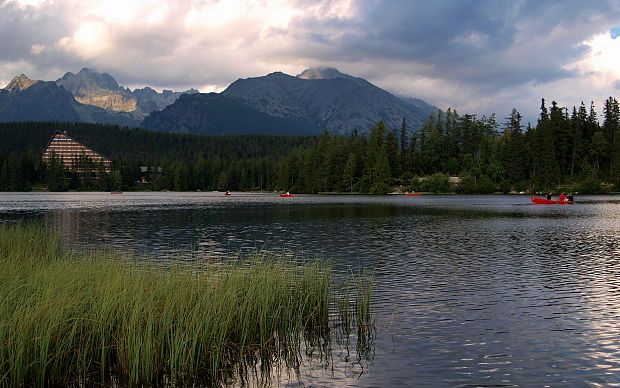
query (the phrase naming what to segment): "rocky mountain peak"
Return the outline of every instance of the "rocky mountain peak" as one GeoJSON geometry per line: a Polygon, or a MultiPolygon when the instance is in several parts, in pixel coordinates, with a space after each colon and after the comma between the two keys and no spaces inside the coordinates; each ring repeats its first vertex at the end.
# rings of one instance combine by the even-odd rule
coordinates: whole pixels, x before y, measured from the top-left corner
{"type": "Polygon", "coordinates": [[[89,68],[83,68],[76,74],[69,72],[66,73],[63,77],[56,81],[58,85],[62,86],[77,97],[81,97],[94,94],[106,94],[110,91],[117,92],[123,92],[118,89],[121,89],[115,79],[109,73],[101,73],[89,68]]]}
{"type": "Polygon", "coordinates": [[[329,67],[318,67],[314,68],[310,68],[305,70],[301,73],[297,75],[298,78],[305,79],[323,79],[346,78],[354,78],[346,74],[342,73],[335,68],[329,67]]]}
{"type": "Polygon", "coordinates": [[[37,80],[33,80],[23,74],[19,74],[21,75],[14,77],[4,89],[11,93],[19,92],[26,89],[39,81],[37,80]]]}
{"type": "MultiPolygon", "coordinates": [[[[264,77],[271,79],[284,79],[295,78],[293,77],[280,71],[276,71],[268,74],[264,77]]],[[[259,78],[264,78],[262,77],[256,77],[259,78]]]]}

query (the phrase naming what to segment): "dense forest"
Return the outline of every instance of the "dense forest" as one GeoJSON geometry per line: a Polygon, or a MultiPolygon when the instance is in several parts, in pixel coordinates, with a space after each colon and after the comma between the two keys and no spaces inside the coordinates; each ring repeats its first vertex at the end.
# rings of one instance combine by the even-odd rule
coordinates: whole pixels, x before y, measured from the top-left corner
{"type": "Polygon", "coordinates": [[[174,134],[106,125],[77,123],[51,123],[30,122],[26,123],[0,123],[0,191],[27,191],[33,188],[48,188],[53,191],[76,190],[222,190],[232,189],[255,190],[271,190],[276,186],[278,161],[298,147],[311,147],[316,141],[314,137],[257,135],[208,136],[174,134]],[[52,135],[57,129],[64,132],[112,160],[112,173],[93,179],[81,176],[73,171],[60,171],[64,179],[59,179],[59,164],[48,166],[41,164],[41,154],[52,135]],[[136,183],[144,176],[140,167],[148,167],[147,184],[136,183]]]}
{"type": "Polygon", "coordinates": [[[419,131],[411,134],[404,120],[400,129],[388,129],[380,122],[371,129],[368,136],[361,136],[356,133],[349,137],[322,135],[313,147],[295,149],[280,165],[278,176],[278,187],[304,192],[343,191],[381,193],[393,190],[394,186],[400,186],[406,190],[471,193],[557,191],[601,192],[615,189],[620,181],[620,111],[618,101],[611,97],[605,101],[603,109],[603,122],[600,126],[593,102],[588,109],[583,103],[570,111],[552,102],[549,108],[542,99],[539,117],[535,126],[522,123],[522,115],[514,108],[501,124],[492,116],[461,115],[450,109],[430,117],[419,131]],[[460,179],[451,182],[449,178],[456,176],[460,179]]]}
{"type": "Polygon", "coordinates": [[[600,120],[593,103],[567,109],[554,102],[549,106],[542,100],[539,117],[535,125],[523,123],[522,115],[515,109],[500,123],[495,116],[460,115],[452,109],[432,115],[419,131],[410,131],[404,119],[400,128],[392,129],[379,122],[363,134],[355,131],[349,136],[331,135],[326,132],[319,136],[263,136],[259,135],[217,136],[180,135],[102,125],[53,123],[0,123],[0,191],[30,190],[33,186],[55,190],[281,190],[307,193],[336,192],[385,193],[395,189],[438,192],[473,193],[555,191],[602,192],[620,189],[620,108],[617,99],[610,97],[605,102],[600,120]],[[71,171],[62,171],[62,167],[41,165],[40,155],[54,130],[62,130],[112,159],[112,173],[93,179],[86,179],[71,171]],[[146,178],[140,167],[150,167],[146,178]]]}

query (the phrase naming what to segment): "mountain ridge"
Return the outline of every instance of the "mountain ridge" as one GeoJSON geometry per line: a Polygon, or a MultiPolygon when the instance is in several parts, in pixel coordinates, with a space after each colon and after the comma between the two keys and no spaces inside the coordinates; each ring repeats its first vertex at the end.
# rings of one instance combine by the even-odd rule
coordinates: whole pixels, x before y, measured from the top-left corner
{"type": "Polygon", "coordinates": [[[75,97],[77,101],[84,104],[98,106],[102,108],[119,112],[134,112],[136,118],[140,120],[153,111],[162,109],[171,104],[183,94],[197,93],[196,89],[192,89],[181,92],[174,92],[170,90],[165,90],[160,93],[149,87],[132,90],[120,86],[114,78],[108,73],[102,73],[89,68],[83,68],[76,74],[68,72],[55,82],[64,87],[75,97]]]}
{"type": "Polygon", "coordinates": [[[384,121],[389,128],[399,128],[403,118],[414,128],[420,127],[427,118],[429,113],[439,109],[430,105],[412,104],[374,85],[365,79],[342,73],[334,68],[306,69],[296,77],[280,73],[272,73],[265,76],[237,80],[221,93],[239,98],[261,111],[279,117],[293,116],[312,122],[319,131],[325,129],[340,133],[346,133],[355,129],[366,130],[379,121],[384,121]]]}
{"type": "MultiPolygon", "coordinates": [[[[15,77],[0,91],[0,121],[7,122],[40,121],[81,122],[119,125],[136,128],[149,113],[163,108],[173,103],[183,92],[164,91],[160,93],[148,87],[132,91],[119,85],[112,75],[84,67],[77,74],[68,72],[56,81],[33,80],[23,74],[15,77]]],[[[186,92],[199,92],[192,89],[186,92]]]]}
{"type": "Polygon", "coordinates": [[[19,92],[24,90],[36,83],[41,81],[37,80],[32,80],[22,73],[18,76],[14,77],[7,85],[4,89],[11,93],[19,92]]]}
{"type": "Polygon", "coordinates": [[[83,67],[78,73],[67,72],[56,81],[32,80],[22,74],[14,78],[4,89],[0,89],[0,121],[29,121],[36,120],[86,122],[119,125],[171,132],[211,134],[315,134],[327,130],[333,133],[347,134],[355,129],[362,132],[383,120],[388,128],[399,128],[403,117],[413,131],[419,127],[437,108],[420,99],[396,96],[364,79],[345,74],[332,67],[308,68],[296,76],[274,71],[264,76],[237,79],[222,92],[202,94],[193,88],[183,93],[166,90],[158,92],[149,87],[131,90],[120,85],[110,74],[83,67]]]}

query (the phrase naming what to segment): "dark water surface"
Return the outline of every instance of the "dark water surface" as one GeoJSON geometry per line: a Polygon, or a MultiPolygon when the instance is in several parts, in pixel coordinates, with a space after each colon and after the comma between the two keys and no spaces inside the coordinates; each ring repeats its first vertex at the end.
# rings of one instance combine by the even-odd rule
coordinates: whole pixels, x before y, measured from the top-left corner
{"type": "MultiPolygon", "coordinates": [[[[258,248],[310,256],[320,255],[332,258],[337,272],[367,268],[374,269],[377,283],[372,307],[377,320],[377,332],[370,361],[359,362],[341,349],[335,349],[334,360],[327,370],[309,364],[301,369],[301,383],[312,386],[620,386],[620,196],[582,196],[575,205],[532,205],[527,196],[303,196],[283,199],[275,195],[234,193],[228,198],[219,193],[129,193],[118,195],[95,193],[30,193],[22,194],[0,194],[0,223],[25,219],[39,219],[60,231],[67,246],[111,246],[164,260],[206,260],[210,257],[258,248]]],[[[282,377],[280,384],[296,385],[296,378],[282,377]]]]}

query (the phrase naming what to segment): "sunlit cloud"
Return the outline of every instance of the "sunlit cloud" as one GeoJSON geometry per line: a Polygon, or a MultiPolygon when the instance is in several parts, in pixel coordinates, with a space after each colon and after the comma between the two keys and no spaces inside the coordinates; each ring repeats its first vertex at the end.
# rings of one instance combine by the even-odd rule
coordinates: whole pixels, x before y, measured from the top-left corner
{"type": "Polygon", "coordinates": [[[42,53],[45,49],[46,48],[44,45],[40,44],[34,44],[33,46],[32,44],[30,51],[32,55],[38,55],[42,53]]]}
{"type": "Polygon", "coordinates": [[[103,22],[87,22],[82,24],[72,36],[62,38],[58,43],[57,47],[65,50],[84,59],[93,59],[105,53],[109,47],[109,42],[107,37],[108,33],[108,28],[103,22]]]}
{"type": "Polygon", "coordinates": [[[144,0],[138,1],[116,0],[105,0],[103,1],[93,1],[90,8],[86,13],[87,17],[92,17],[113,25],[118,24],[124,25],[135,24],[139,25],[144,24],[159,24],[164,22],[170,9],[167,0],[144,0]]]}
{"type": "Polygon", "coordinates": [[[450,106],[460,111],[487,114],[495,111],[501,118],[514,106],[534,117],[542,96],[578,104],[582,98],[595,99],[618,90],[620,49],[616,36],[620,33],[620,6],[609,0],[585,4],[576,0],[569,0],[565,3],[523,1],[499,3],[487,0],[468,2],[405,0],[379,0],[363,2],[348,0],[138,0],[0,0],[0,80],[9,80],[20,72],[41,79],[58,79],[64,72],[89,67],[112,74],[122,85],[149,86],[179,90],[193,87],[205,91],[220,91],[239,78],[255,77],[278,71],[294,75],[311,66],[333,66],[346,73],[363,78],[394,93],[421,98],[444,109],[450,106]]]}
{"type": "Polygon", "coordinates": [[[589,82],[594,82],[596,87],[601,88],[609,88],[616,80],[620,79],[620,39],[612,37],[611,33],[606,33],[597,35],[583,43],[590,47],[589,52],[581,60],[569,66],[578,70],[582,74],[587,77],[589,82]]]}

